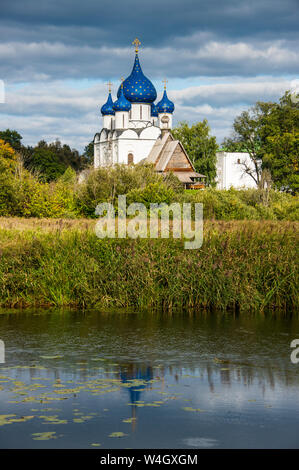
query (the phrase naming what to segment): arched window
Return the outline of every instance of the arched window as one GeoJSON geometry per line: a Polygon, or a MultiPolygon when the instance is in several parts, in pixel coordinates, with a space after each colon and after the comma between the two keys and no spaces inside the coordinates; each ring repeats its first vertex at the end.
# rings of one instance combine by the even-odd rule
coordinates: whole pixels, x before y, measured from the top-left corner
{"type": "Polygon", "coordinates": [[[142,121],[142,105],[140,105],[140,118],[142,121]]]}
{"type": "Polygon", "coordinates": [[[128,156],[128,165],[133,164],[134,162],[134,157],[132,153],[129,153],[128,156]]]}
{"type": "Polygon", "coordinates": [[[123,114],[123,129],[125,126],[125,119],[123,114]]]}

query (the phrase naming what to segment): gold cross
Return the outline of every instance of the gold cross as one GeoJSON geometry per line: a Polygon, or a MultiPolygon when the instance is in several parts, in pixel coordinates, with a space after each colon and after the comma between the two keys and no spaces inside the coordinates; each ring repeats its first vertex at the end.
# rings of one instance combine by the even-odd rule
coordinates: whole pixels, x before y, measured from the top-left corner
{"type": "Polygon", "coordinates": [[[111,93],[112,82],[111,84],[110,80],[106,85],[108,86],[109,93],[111,93]]]}
{"type": "Polygon", "coordinates": [[[162,80],[162,83],[164,83],[164,88],[166,91],[166,83],[168,83],[168,81],[169,80],[166,79],[162,80]]]}
{"type": "Polygon", "coordinates": [[[135,39],[132,43],[132,45],[135,45],[135,51],[137,54],[138,50],[138,49],[141,44],[141,42],[137,39],[139,38],[135,38],[135,39]]]}

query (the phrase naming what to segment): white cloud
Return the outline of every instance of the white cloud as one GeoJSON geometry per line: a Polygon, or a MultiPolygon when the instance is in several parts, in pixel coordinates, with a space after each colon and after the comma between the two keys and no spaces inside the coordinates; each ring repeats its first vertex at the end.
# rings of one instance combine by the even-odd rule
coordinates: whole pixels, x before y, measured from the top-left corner
{"type": "MultiPolygon", "coordinates": [[[[33,83],[21,86],[7,86],[6,104],[1,104],[0,129],[12,128],[17,130],[22,134],[25,145],[35,145],[41,138],[51,142],[57,138],[80,150],[92,139],[94,134],[101,128],[102,122],[100,108],[107,98],[107,86],[102,83],[89,83],[55,81],[43,83],[33,83]]],[[[222,83],[218,81],[209,85],[187,87],[179,90],[171,89],[172,83],[170,79],[168,95],[175,102],[174,124],[185,119],[191,123],[207,119],[211,128],[212,135],[216,135],[219,143],[230,134],[234,118],[258,100],[276,100],[296,82],[290,80],[265,77],[259,79],[249,80],[231,79],[231,83],[222,83]]],[[[115,98],[117,86],[113,89],[115,98]]]]}

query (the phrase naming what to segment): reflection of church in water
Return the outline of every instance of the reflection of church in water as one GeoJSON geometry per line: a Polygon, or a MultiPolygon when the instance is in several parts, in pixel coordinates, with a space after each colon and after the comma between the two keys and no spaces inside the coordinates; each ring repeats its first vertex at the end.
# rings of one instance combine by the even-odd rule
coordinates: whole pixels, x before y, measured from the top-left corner
{"type": "Polygon", "coordinates": [[[153,372],[153,368],[150,366],[143,366],[131,363],[125,367],[121,367],[120,374],[120,378],[123,383],[128,385],[127,389],[129,393],[131,410],[133,419],[132,424],[132,429],[135,429],[137,414],[136,409],[139,404],[141,400],[142,394],[144,391],[152,386],[152,381],[154,376],[153,372]],[[140,381],[141,382],[136,384],[136,381],[140,381]]]}
{"type": "Polygon", "coordinates": [[[139,40],[135,38],[135,60],[131,74],[120,84],[117,94],[117,100],[113,101],[111,93],[111,83],[109,83],[109,94],[106,103],[102,106],[101,111],[103,118],[103,129],[94,136],[94,164],[95,168],[108,166],[116,164],[136,164],[142,162],[154,165],[155,171],[161,173],[174,172],[181,182],[187,187],[206,177],[195,172],[193,165],[180,141],[174,139],[171,133],[173,116],[175,107],[173,102],[168,98],[166,88],[166,79],[164,83],[164,92],[160,101],[156,105],[157,92],[152,82],[143,74],[138,55],[139,40]]]}

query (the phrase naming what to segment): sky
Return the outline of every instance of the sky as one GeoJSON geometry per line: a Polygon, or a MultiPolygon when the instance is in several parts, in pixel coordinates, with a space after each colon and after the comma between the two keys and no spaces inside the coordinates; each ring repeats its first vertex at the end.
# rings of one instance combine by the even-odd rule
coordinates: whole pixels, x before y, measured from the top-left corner
{"type": "Polygon", "coordinates": [[[134,59],[133,41],[137,36],[141,42],[139,57],[144,74],[153,82],[161,99],[163,88],[162,79],[167,78],[168,97],[175,102],[174,125],[185,120],[191,124],[206,119],[219,144],[232,133],[232,125],[235,117],[258,101],[277,101],[286,90],[297,90],[299,85],[299,0],[125,0],[0,0],[0,131],[8,128],[17,130],[23,137],[23,145],[34,145],[41,139],[51,142],[58,139],[81,151],[102,127],[100,108],[107,98],[107,81],[111,80],[114,99],[122,76],[127,77],[131,71],[134,59]],[[5,92],[1,102],[1,83],[5,92]]]}

